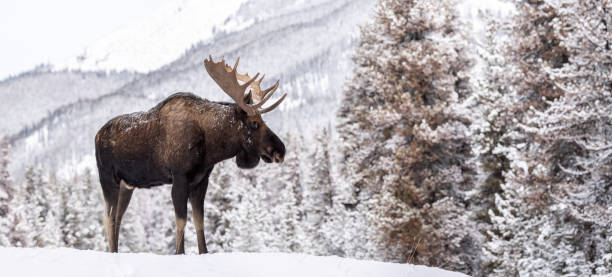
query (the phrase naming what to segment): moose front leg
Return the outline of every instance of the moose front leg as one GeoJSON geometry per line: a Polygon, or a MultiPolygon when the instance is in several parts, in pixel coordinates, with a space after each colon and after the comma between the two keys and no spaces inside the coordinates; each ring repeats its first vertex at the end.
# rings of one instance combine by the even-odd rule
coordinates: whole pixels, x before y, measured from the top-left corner
{"type": "Polygon", "coordinates": [[[173,183],[172,191],[171,192],[172,196],[172,200],[175,211],[176,233],[176,254],[184,254],[184,231],[187,220],[187,212],[188,190],[188,184],[185,177],[175,177],[173,183]]]}
{"type": "Polygon", "coordinates": [[[200,254],[208,253],[205,237],[204,230],[204,201],[207,189],[208,183],[208,174],[210,174],[210,169],[207,174],[203,180],[190,193],[189,197],[191,202],[193,219],[197,235],[199,255],[200,254]]]}

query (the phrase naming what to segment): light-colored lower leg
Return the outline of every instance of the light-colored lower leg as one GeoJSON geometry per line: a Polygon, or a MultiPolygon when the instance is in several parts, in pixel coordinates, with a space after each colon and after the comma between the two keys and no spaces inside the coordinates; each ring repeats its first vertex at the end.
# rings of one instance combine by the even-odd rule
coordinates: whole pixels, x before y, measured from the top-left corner
{"type": "Polygon", "coordinates": [[[118,241],[120,230],[121,222],[127,208],[129,204],[133,191],[133,187],[128,186],[122,179],[120,182],[120,186],[116,211],[114,211],[114,243],[118,249],[118,241]]]}
{"type": "Polygon", "coordinates": [[[208,252],[207,250],[204,233],[203,211],[198,211],[199,207],[193,207],[193,204],[192,206],[193,211],[192,214],[197,236],[199,254],[203,254],[208,252]]]}
{"type": "Polygon", "coordinates": [[[184,254],[184,231],[186,224],[186,219],[177,217],[175,220],[177,229],[176,230],[176,254],[184,254]]]}
{"type": "Polygon", "coordinates": [[[104,223],[106,231],[108,244],[109,246],[109,251],[112,252],[117,252],[117,246],[115,242],[115,235],[116,237],[115,230],[114,222],[115,220],[115,213],[112,207],[109,207],[109,205],[106,205],[105,212],[104,223]]]}
{"type": "Polygon", "coordinates": [[[196,231],[198,243],[198,246],[199,254],[203,254],[208,253],[206,245],[204,231],[203,227],[203,223],[201,220],[200,223],[196,223],[196,231]]]}

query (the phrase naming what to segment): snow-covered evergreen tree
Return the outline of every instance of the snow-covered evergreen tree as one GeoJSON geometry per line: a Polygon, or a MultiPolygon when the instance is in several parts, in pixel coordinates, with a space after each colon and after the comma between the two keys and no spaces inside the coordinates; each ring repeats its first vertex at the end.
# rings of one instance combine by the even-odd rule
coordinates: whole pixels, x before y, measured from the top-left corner
{"type": "Polygon", "coordinates": [[[15,220],[18,220],[16,212],[19,208],[15,206],[17,204],[15,200],[16,192],[11,176],[8,170],[8,166],[10,161],[9,154],[9,145],[7,137],[3,137],[0,141],[0,246],[9,246],[14,244],[15,229],[15,220]]]}
{"type": "MultiPolygon", "coordinates": [[[[138,210],[133,214],[140,217],[140,222],[143,226],[144,232],[146,236],[145,246],[148,251],[156,253],[169,254],[175,253],[175,218],[171,197],[171,186],[161,186],[145,190],[141,189],[134,191],[134,197],[144,201],[139,201],[139,205],[130,206],[130,209],[138,210]]],[[[189,240],[193,240],[195,238],[185,237],[189,240]]],[[[194,227],[187,226],[186,229],[194,227]]]]}
{"type": "Polygon", "coordinates": [[[228,182],[227,188],[212,194],[214,198],[210,204],[219,206],[212,208],[213,212],[220,214],[213,216],[217,230],[211,240],[216,241],[227,251],[267,251],[296,252],[302,250],[303,236],[303,221],[302,217],[304,201],[298,202],[303,190],[299,156],[302,152],[298,150],[303,139],[290,136],[284,140],[287,148],[286,160],[281,164],[260,164],[256,169],[242,170],[233,165],[224,164],[218,169],[228,171],[222,174],[221,182],[228,182]],[[219,193],[224,191],[223,196],[219,193]]]}
{"type": "Polygon", "coordinates": [[[102,217],[104,203],[101,190],[100,192],[100,185],[93,176],[91,169],[86,168],[80,179],[81,181],[80,192],[83,196],[82,202],[83,202],[85,206],[82,212],[85,219],[81,227],[85,242],[84,247],[87,249],[93,249],[103,251],[106,247],[107,243],[105,230],[99,226],[103,226],[103,215],[102,217]]]}
{"type": "Polygon", "coordinates": [[[74,247],[82,249],[83,240],[81,239],[80,225],[83,219],[79,209],[83,209],[83,204],[80,202],[82,195],[78,195],[76,189],[78,186],[76,178],[71,181],[64,183],[60,183],[60,194],[61,198],[60,211],[61,213],[60,220],[63,244],[69,247],[74,247]]]}
{"type": "MultiPolygon", "coordinates": [[[[119,233],[119,251],[128,252],[140,252],[144,250],[148,251],[147,236],[145,225],[147,220],[143,212],[148,206],[147,204],[151,198],[150,196],[153,190],[145,191],[141,190],[134,193],[129,206],[124,216],[120,227],[121,229],[119,233]]],[[[166,197],[170,197],[169,193],[166,197]]],[[[165,207],[172,209],[171,205],[170,207],[165,207]]],[[[174,239],[172,242],[174,246],[174,239]]]]}
{"type": "Polygon", "coordinates": [[[301,249],[302,239],[297,237],[300,232],[301,223],[303,212],[302,208],[303,188],[299,156],[302,152],[298,150],[303,141],[303,137],[299,137],[287,136],[285,143],[288,150],[281,166],[273,165],[276,170],[266,170],[268,178],[263,179],[268,183],[268,188],[273,187],[278,190],[277,204],[272,209],[272,221],[276,238],[272,243],[273,247],[281,251],[297,252],[301,249]]]}
{"type": "Polygon", "coordinates": [[[377,231],[371,239],[378,243],[375,258],[405,262],[409,261],[471,273],[477,269],[478,254],[463,254],[480,251],[480,238],[476,229],[456,230],[457,226],[473,227],[468,223],[470,210],[467,196],[473,188],[473,169],[468,161],[471,157],[469,112],[462,103],[472,94],[469,81],[470,58],[466,51],[468,47],[455,6],[455,1],[412,1],[390,0],[379,2],[375,21],[362,29],[361,41],[354,59],[357,66],[352,79],[345,90],[346,95],[339,115],[343,121],[339,131],[346,144],[344,151],[348,165],[345,173],[348,180],[353,182],[357,205],[366,205],[375,219],[369,223],[377,231]],[[449,215],[440,220],[432,217],[440,214],[449,215]]]}
{"type": "Polygon", "coordinates": [[[12,246],[23,247],[30,244],[28,235],[30,228],[26,221],[22,190],[14,184],[8,169],[9,159],[9,146],[7,137],[0,142],[0,189],[2,196],[0,199],[0,208],[3,214],[0,217],[0,246],[12,246]]]}
{"type": "Polygon", "coordinates": [[[583,276],[593,274],[609,274],[612,255],[609,230],[612,225],[609,208],[611,202],[608,189],[610,162],[610,115],[612,88],[612,52],[609,47],[612,36],[610,30],[612,5],[610,1],[532,1],[518,2],[514,36],[517,42],[512,48],[515,52],[513,56],[520,69],[519,76],[523,83],[516,87],[516,94],[521,99],[515,132],[510,134],[517,141],[504,149],[510,161],[510,169],[504,174],[505,180],[491,215],[495,227],[489,234],[491,238],[485,247],[488,258],[487,268],[499,276],[522,275],[528,274],[554,276],[583,276]]]}
{"type": "Polygon", "coordinates": [[[357,205],[347,202],[347,197],[340,192],[335,192],[332,197],[333,203],[329,211],[329,215],[323,223],[321,229],[325,241],[329,243],[326,250],[326,255],[336,255],[346,257],[352,257],[362,259],[371,259],[379,250],[371,241],[370,233],[374,231],[370,227],[370,223],[373,218],[371,211],[367,205],[357,205]]]}
{"type": "Polygon", "coordinates": [[[488,218],[488,210],[495,206],[494,195],[501,191],[501,185],[504,181],[503,173],[508,170],[509,164],[508,158],[503,150],[513,143],[508,134],[514,129],[516,114],[512,108],[519,102],[514,93],[514,83],[516,79],[518,69],[512,58],[511,52],[507,45],[512,45],[511,29],[507,27],[511,25],[507,17],[500,17],[488,11],[481,11],[477,17],[486,24],[483,45],[475,45],[475,54],[474,58],[477,62],[472,70],[473,81],[475,88],[473,95],[468,101],[469,108],[473,113],[471,117],[472,123],[470,127],[472,136],[473,150],[475,157],[475,167],[477,172],[475,181],[476,191],[470,198],[475,202],[480,203],[477,213],[477,218],[490,222],[488,218]]]}
{"type": "Polygon", "coordinates": [[[102,220],[101,207],[103,207],[103,203],[99,189],[99,185],[95,184],[92,179],[92,174],[90,169],[86,169],[81,176],[77,176],[69,181],[64,180],[59,182],[61,199],[60,210],[60,217],[62,237],[63,242],[65,246],[80,249],[105,250],[106,246],[106,242],[102,220]]]}
{"type": "Polygon", "coordinates": [[[294,188],[295,184],[281,180],[284,184],[279,193],[278,198],[278,204],[273,207],[270,216],[271,221],[268,223],[273,227],[270,234],[272,234],[272,240],[268,241],[267,247],[274,251],[293,252],[299,252],[301,245],[301,240],[298,240],[298,230],[299,226],[298,211],[298,206],[295,205],[296,199],[294,192],[294,188]]]}
{"type": "Polygon", "coordinates": [[[316,134],[315,138],[314,151],[311,155],[310,173],[305,182],[303,205],[304,214],[302,220],[302,230],[303,234],[301,238],[303,249],[307,253],[323,255],[328,253],[330,247],[330,243],[322,231],[322,226],[329,218],[333,202],[333,190],[330,169],[330,158],[328,146],[330,139],[327,129],[323,129],[320,133],[316,134]]]}
{"type": "Polygon", "coordinates": [[[230,217],[233,209],[237,209],[239,195],[234,188],[235,187],[237,166],[233,165],[231,160],[216,165],[209,180],[209,184],[205,204],[205,227],[208,235],[207,240],[208,250],[211,252],[229,250],[233,239],[229,234],[233,222],[230,217]]]}
{"type": "Polygon", "coordinates": [[[56,183],[50,183],[43,175],[42,170],[34,167],[29,167],[25,173],[24,189],[21,198],[23,210],[25,217],[24,223],[28,226],[28,246],[38,247],[60,246],[61,236],[59,220],[59,191],[56,186],[56,183]]]}
{"type": "Polygon", "coordinates": [[[238,171],[238,177],[231,187],[231,193],[238,196],[238,205],[230,211],[227,217],[230,223],[230,227],[227,233],[230,242],[228,246],[234,251],[251,252],[268,250],[266,243],[273,239],[272,226],[270,226],[271,211],[263,206],[264,203],[268,203],[268,190],[263,188],[255,172],[251,171],[238,171]]]}
{"type": "Polygon", "coordinates": [[[0,141],[0,217],[5,218],[10,212],[10,202],[14,196],[14,190],[10,174],[8,170],[9,160],[9,146],[7,137],[3,137],[0,141]]]}

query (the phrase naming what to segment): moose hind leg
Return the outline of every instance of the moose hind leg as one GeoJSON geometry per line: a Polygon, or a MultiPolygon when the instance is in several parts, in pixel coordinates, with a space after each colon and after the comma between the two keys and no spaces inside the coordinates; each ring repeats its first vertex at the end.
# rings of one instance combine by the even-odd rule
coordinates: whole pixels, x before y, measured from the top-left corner
{"type": "Polygon", "coordinates": [[[207,186],[207,181],[203,181],[203,182],[190,192],[189,198],[191,203],[192,209],[192,214],[195,227],[197,235],[198,245],[199,254],[209,253],[206,246],[204,231],[204,202],[207,186]]]}
{"type": "Polygon", "coordinates": [[[172,200],[175,211],[176,233],[176,254],[184,254],[184,231],[187,219],[187,212],[188,190],[188,186],[186,182],[181,178],[175,178],[171,192],[172,196],[172,200]]]}
{"type": "Polygon", "coordinates": [[[110,175],[106,174],[100,169],[100,181],[102,188],[105,202],[104,223],[106,231],[108,244],[110,252],[118,252],[117,244],[115,239],[116,235],[115,230],[115,225],[117,205],[119,193],[119,186],[110,175]]]}
{"type": "Polygon", "coordinates": [[[114,244],[118,246],[118,240],[120,231],[120,227],[123,216],[128,206],[132,196],[134,188],[128,186],[122,179],[120,183],[119,193],[116,211],[114,229],[114,244]]]}

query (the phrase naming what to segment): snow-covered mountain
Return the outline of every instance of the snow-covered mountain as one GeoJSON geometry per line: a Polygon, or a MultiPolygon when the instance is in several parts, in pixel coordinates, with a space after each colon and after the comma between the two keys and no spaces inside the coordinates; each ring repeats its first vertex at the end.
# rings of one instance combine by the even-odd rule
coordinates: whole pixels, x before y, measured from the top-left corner
{"type": "Polygon", "coordinates": [[[151,15],[132,25],[127,26],[105,37],[96,43],[88,47],[80,54],[65,61],[59,62],[53,65],[57,70],[66,68],[92,71],[103,70],[129,70],[146,73],[157,69],[179,58],[188,49],[195,44],[202,42],[209,42],[216,34],[235,32],[257,23],[270,17],[305,9],[327,1],[257,1],[237,0],[215,1],[183,0],[172,0],[170,3],[160,8],[151,15]]]}
{"type": "Polygon", "coordinates": [[[170,94],[180,91],[188,91],[212,100],[230,100],[211,80],[202,65],[203,58],[209,55],[218,58],[222,56],[231,61],[241,56],[240,71],[266,73],[265,86],[269,86],[277,79],[281,79],[280,94],[288,92],[288,97],[280,108],[264,117],[269,125],[282,136],[288,132],[297,130],[306,135],[312,130],[332,124],[346,77],[352,66],[350,58],[359,36],[359,25],[364,23],[373,12],[374,0],[307,1],[291,0],[254,0],[247,2],[234,1],[231,5],[230,13],[195,22],[208,27],[192,27],[189,22],[176,18],[188,14],[187,19],[207,14],[208,7],[186,0],[174,8],[153,15],[152,26],[164,26],[158,33],[142,24],[128,28],[113,35],[88,49],[86,54],[67,64],[59,64],[52,69],[43,68],[0,82],[1,107],[9,117],[0,123],[0,132],[9,135],[12,145],[12,170],[18,179],[25,166],[37,163],[48,169],[65,170],[84,165],[93,166],[93,139],[96,131],[109,119],[120,114],[149,109],[170,94]],[[174,38],[179,31],[185,33],[186,39],[175,43],[174,38]]]}
{"type": "Polygon", "coordinates": [[[215,33],[221,31],[236,31],[252,24],[256,20],[236,16],[236,12],[246,0],[206,1],[183,0],[170,2],[139,22],[119,30],[111,34],[85,49],[83,53],[66,61],[54,65],[58,68],[74,68],[82,70],[132,70],[142,72],[148,72],[156,69],[179,58],[183,53],[195,43],[210,40],[215,33]]]}
{"type": "Polygon", "coordinates": [[[397,276],[458,277],[467,275],[463,274],[425,266],[364,261],[337,257],[323,257],[300,254],[270,253],[220,253],[194,256],[190,255],[177,255],[169,256],[141,253],[122,253],[116,254],[61,248],[57,249],[9,248],[0,248],[0,258],[3,262],[2,272],[8,276],[89,276],[93,277],[102,276],[147,276],[151,277],[160,276],[205,276],[209,277],[226,276],[247,276],[251,277],[258,276],[274,277],[295,276],[384,276],[388,277],[397,276]]]}

